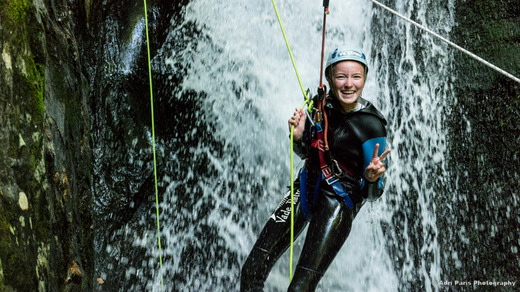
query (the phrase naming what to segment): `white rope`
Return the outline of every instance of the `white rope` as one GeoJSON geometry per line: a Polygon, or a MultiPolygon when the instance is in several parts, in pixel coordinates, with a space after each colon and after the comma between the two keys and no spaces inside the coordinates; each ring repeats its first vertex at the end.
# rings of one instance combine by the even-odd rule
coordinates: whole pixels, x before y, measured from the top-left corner
{"type": "Polygon", "coordinates": [[[466,54],[502,74],[506,76],[519,83],[520,83],[520,78],[517,77],[500,68],[485,60],[473,53],[461,47],[438,34],[432,31],[426,27],[406,17],[394,10],[386,6],[375,0],[370,0],[375,4],[389,11],[399,17],[405,20],[429,33],[445,42],[450,45],[466,54]]]}

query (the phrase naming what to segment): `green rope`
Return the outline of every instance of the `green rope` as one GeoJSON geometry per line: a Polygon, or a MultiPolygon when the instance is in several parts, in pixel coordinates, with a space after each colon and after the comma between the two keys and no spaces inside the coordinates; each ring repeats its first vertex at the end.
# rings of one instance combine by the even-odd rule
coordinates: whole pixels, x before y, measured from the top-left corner
{"type": "Polygon", "coordinates": [[[307,103],[309,99],[308,98],[306,93],[304,89],[297,69],[293,55],[289,44],[280,18],[277,7],[274,0],[272,0],[272,3],[276,13],[284,39],[289,52],[292,63],[296,74],[300,87],[305,99],[305,101],[302,107],[307,103]]]}
{"type": "MultiPolygon", "coordinates": [[[[294,125],[292,125],[290,133],[290,161],[291,183],[291,219],[290,242],[290,253],[289,274],[289,278],[292,282],[292,267],[293,259],[294,225],[294,174],[293,167],[294,163],[293,154],[293,147],[294,125]]],[[[290,55],[293,66],[300,86],[302,92],[304,96],[305,101],[301,107],[302,109],[308,102],[309,104],[309,99],[305,90],[304,89],[298,72],[293,55],[282,24],[281,19],[279,15],[277,7],[274,0],[271,0],[278,19],[282,33],[284,37],[287,48],[290,55]]],[[[310,110],[312,107],[312,102],[308,105],[310,110]]]]}
{"type": "MultiPolygon", "coordinates": [[[[158,244],[159,256],[160,267],[162,271],[162,256],[160,234],[159,206],[157,175],[156,156],[155,138],[154,123],[154,115],[153,104],[154,106],[153,97],[152,76],[151,67],[150,46],[148,28],[147,9],[147,5],[146,0],[144,0],[144,12],[145,16],[146,36],[147,44],[148,66],[149,79],[150,91],[151,115],[151,120],[153,156],[154,175],[155,181],[155,191],[156,207],[157,229],[158,244]]],[[[163,279],[161,273],[161,287],[163,287],[163,279]]]]}

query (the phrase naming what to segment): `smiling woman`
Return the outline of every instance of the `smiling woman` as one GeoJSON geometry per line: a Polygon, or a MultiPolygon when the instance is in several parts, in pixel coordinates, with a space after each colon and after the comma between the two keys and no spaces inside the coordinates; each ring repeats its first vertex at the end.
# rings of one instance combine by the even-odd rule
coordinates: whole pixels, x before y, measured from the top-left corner
{"type": "MultiPolygon", "coordinates": [[[[290,128],[294,127],[294,140],[297,145],[296,154],[307,160],[297,180],[299,188],[294,195],[298,205],[294,215],[296,234],[302,233],[304,227],[309,223],[306,239],[296,270],[289,287],[289,291],[314,291],[325,273],[349,235],[354,218],[367,200],[375,200],[381,196],[383,189],[380,179],[386,169],[382,161],[390,153],[389,149],[383,152],[386,142],[386,120],[372,104],[360,98],[366,79],[366,59],[363,53],[341,46],[329,55],[326,71],[333,77],[327,79],[332,89],[328,97],[318,96],[316,100],[320,105],[317,113],[308,115],[298,107],[289,121],[290,128]],[[324,132],[328,130],[330,134],[330,145],[324,132]],[[322,116],[325,121],[322,128],[322,116]],[[315,190],[312,194],[306,190],[315,190]]],[[[241,291],[261,291],[264,287],[264,283],[276,261],[289,246],[288,232],[291,227],[287,221],[277,219],[287,215],[287,203],[290,193],[288,193],[266,224],[241,270],[241,291]]]]}

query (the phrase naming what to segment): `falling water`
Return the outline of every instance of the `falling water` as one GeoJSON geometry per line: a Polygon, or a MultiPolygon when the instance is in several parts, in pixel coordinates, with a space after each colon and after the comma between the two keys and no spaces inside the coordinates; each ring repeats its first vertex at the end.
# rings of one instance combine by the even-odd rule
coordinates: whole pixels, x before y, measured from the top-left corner
{"type": "MultiPolygon", "coordinates": [[[[379,69],[378,84],[380,89],[378,101],[390,124],[389,128],[390,146],[394,150],[389,160],[391,167],[386,175],[387,191],[382,203],[386,212],[382,221],[387,235],[387,242],[393,258],[400,261],[400,269],[397,273],[402,289],[427,291],[438,290],[441,272],[441,252],[439,244],[439,235],[437,207],[439,194],[450,193],[454,191],[448,179],[450,174],[446,164],[447,151],[445,118],[449,113],[448,105],[452,94],[451,81],[451,57],[446,45],[428,35],[409,24],[388,15],[386,11],[376,10],[372,29],[376,56],[374,60],[379,69]]],[[[396,10],[408,17],[448,37],[453,23],[453,0],[445,6],[434,3],[420,3],[405,1],[396,1],[396,10]]]]}
{"type": "MultiPolygon", "coordinates": [[[[154,62],[165,62],[164,75],[176,81],[180,70],[184,72],[176,91],[168,93],[172,104],[191,106],[175,108],[171,114],[192,124],[182,125],[174,139],[158,141],[159,154],[162,158],[160,184],[162,188],[160,210],[163,269],[158,269],[155,230],[135,233],[134,248],[147,248],[148,259],[126,271],[127,276],[152,275],[144,287],[136,285],[132,287],[160,291],[161,282],[177,291],[238,291],[240,269],[265,222],[280,200],[290,182],[289,146],[287,119],[303,99],[272,5],[269,1],[219,0],[192,0],[187,6],[183,24],[173,23],[168,42],[154,62]],[[188,33],[186,28],[194,25],[196,34],[188,33]]],[[[451,189],[445,178],[449,175],[443,158],[447,150],[443,126],[447,100],[451,89],[443,80],[449,79],[450,57],[446,47],[366,1],[332,1],[327,24],[326,51],[343,44],[363,49],[369,57],[370,69],[364,97],[380,108],[388,120],[389,146],[393,150],[388,159],[389,168],[385,176],[386,190],[382,199],[365,205],[356,219],[350,236],[318,287],[318,291],[396,291],[401,288],[434,291],[441,272],[435,199],[437,192],[451,189]]],[[[322,19],[322,7],[319,1],[283,1],[277,3],[304,87],[314,92],[319,80],[322,19]]],[[[441,33],[448,34],[453,22],[452,0],[445,6],[429,3],[419,5],[408,1],[391,1],[395,9],[441,33]]],[[[266,283],[268,291],[285,291],[289,281],[289,258],[286,254],[274,268],[266,283]]],[[[150,217],[148,213],[136,225],[149,225],[150,217]]],[[[296,244],[296,259],[304,238],[299,238],[296,244]]],[[[303,162],[296,160],[295,171],[303,162]]],[[[128,225],[127,232],[135,232],[128,225]]]]}

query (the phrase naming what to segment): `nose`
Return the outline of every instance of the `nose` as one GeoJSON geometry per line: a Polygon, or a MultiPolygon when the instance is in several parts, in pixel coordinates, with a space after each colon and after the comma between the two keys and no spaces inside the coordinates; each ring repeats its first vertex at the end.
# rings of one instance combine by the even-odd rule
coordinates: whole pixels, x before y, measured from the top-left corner
{"type": "Polygon", "coordinates": [[[349,88],[352,87],[353,83],[353,80],[351,78],[347,78],[345,82],[345,86],[349,88]]]}

